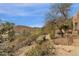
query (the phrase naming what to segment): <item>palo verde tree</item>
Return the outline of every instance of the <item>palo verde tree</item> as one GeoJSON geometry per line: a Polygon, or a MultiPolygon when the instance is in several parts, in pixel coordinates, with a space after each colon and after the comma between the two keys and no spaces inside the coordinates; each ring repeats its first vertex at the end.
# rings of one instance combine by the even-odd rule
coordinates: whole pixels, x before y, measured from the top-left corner
{"type": "Polygon", "coordinates": [[[47,13],[45,21],[47,21],[44,23],[46,24],[44,25],[49,27],[48,25],[52,25],[50,26],[52,28],[51,31],[52,29],[54,34],[55,33],[55,29],[58,28],[58,30],[61,26],[61,25],[65,24],[65,23],[68,19],[70,14],[69,14],[71,9],[71,5],[73,4],[67,3],[58,3],[54,4],[51,4],[51,7],[48,13],[47,13]]]}
{"type": "Polygon", "coordinates": [[[63,17],[64,20],[67,20],[70,14],[69,14],[71,9],[71,5],[73,4],[67,3],[58,3],[56,4],[52,4],[49,12],[47,15],[48,17],[47,18],[52,20],[53,19],[57,19],[59,17],[63,17]]]}

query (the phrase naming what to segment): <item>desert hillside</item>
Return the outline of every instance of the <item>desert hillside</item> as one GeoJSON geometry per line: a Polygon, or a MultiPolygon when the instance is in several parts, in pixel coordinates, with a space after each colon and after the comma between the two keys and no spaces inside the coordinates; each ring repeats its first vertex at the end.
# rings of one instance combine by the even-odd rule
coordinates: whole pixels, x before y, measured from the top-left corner
{"type": "MultiPolygon", "coordinates": [[[[57,34],[57,31],[56,33],[51,30],[53,32],[49,32],[50,28],[48,31],[47,28],[48,30],[48,26],[41,28],[35,28],[24,26],[14,26],[14,29],[11,24],[10,26],[9,24],[9,27],[6,27],[9,29],[5,30],[6,32],[10,30],[12,32],[10,32],[11,34],[3,32],[2,37],[3,36],[1,42],[0,45],[0,55],[6,55],[21,56],[39,56],[43,55],[42,56],[46,55],[49,56],[47,55],[52,56],[58,56],[65,55],[63,56],[75,55],[79,55],[79,34],[78,36],[77,31],[75,31],[72,33],[65,33],[63,37],[62,38],[61,34],[57,34]],[[4,37],[3,34],[7,34],[8,34],[9,38],[8,38],[4,35],[4,37]],[[17,34],[18,32],[18,36],[17,34]]],[[[4,27],[5,28],[4,26],[2,29],[2,31],[4,27]]]]}
{"type": "Polygon", "coordinates": [[[78,8],[76,7],[72,7],[75,6],[79,6],[79,4],[75,5],[70,3],[55,3],[57,4],[52,4],[48,5],[51,7],[47,7],[48,4],[33,4],[33,7],[32,4],[16,4],[18,5],[14,4],[4,4],[0,5],[1,8],[1,10],[0,8],[1,12],[0,15],[2,19],[0,19],[0,56],[79,56],[79,11],[75,10],[76,9],[78,8]],[[76,15],[74,16],[75,12],[76,13],[76,15]],[[4,8],[1,7],[2,5],[4,8]],[[6,10],[6,15],[5,13],[6,10]],[[17,9],[16,7],[17,5],[17,9]],[[72,11],[76,11],[74,12],[72,11]],[[29,5],[31,6],[28,6],[29,5]]]}

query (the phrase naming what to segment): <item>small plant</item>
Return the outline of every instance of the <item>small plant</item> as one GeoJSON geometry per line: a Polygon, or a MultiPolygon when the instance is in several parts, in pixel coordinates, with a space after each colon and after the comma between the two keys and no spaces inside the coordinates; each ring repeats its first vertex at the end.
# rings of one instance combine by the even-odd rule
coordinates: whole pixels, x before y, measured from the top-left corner
{"type": "Polygon", "coordinates": [[[43,56],[50,55],[54,55],[54,47],[50,42],[46,42],[42,44],[37,44],[34,48],[30,49],[26,54],[28,56],[43,56]]]}

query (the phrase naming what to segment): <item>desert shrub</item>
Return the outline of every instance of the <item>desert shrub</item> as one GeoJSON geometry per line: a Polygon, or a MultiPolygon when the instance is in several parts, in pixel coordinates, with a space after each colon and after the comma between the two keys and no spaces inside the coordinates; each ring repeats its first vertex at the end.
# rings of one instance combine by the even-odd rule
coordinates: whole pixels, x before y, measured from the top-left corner
{"type": "Polygon", "coordinates": [[[48,55],[46,56],[50,55],[54,55],[54,48],[53,44],[52,44],[49,42],[44,42],[46,43],[39,45],[41,44],[38,44],[33,48],[29,50],[26,54],[28,56],[43,56],[48,55]]]}
{"type": "Polygon", "coordinates": [[[21,42],[27,39],[25,38],[27,37],[20,35],[18,35],[16,38],[17,40],[21,42]]]}
{"type": "Polygon", "coordinates": [[[33,50],[27,51],[29,52],[25,55],[32,56],[40,56],[42,54],[42,50],[40,45],[37,45],[37,46],[32,49],[33,50]]]}
{"type": "Polygon", "coordinates": [[[39,36],[42,35],[42,30],[36,30],[35,31],[34,30],[28,38],[33,42],[36,41],[39,36]]]}
{"type": "Polygon", "coordinates": [[[23,44],[28,45],[28,46],[32,45],[33,40],[31,38],[27,38],[24,42],[23,40],[23,44]]]}
{"type": "Polygon", "coordinates": [[[14,54],[13,48],[7,47],[1,47],[0,50],[0,56],[13,56],[14,54]]]}
{"type": "Polygon", "coordinates": [[[8,46],[8,48],[3,50],[4,55],[3,53],[3,55],[6,56],[13,56],[14,54],[13,48],[9,48],[8,46]]]}
{"type": "Polygon", "coordinates": [[[35,41],[37,37],[39,37],[40,34],[34,34],[29,37],[29,38],[33,40],[31,41],[35,41]]]}
{"type": "Polygon", "coordinates": [[[5,52],[4,51],[4,50],[0,50],[0,56],[7,56],[9,54],[5,52]]]}
{"type": "Polygon", "coordinates": [[[50,20],[46,22],[44,27],[43,28],[43,33],[50,34],[50,37],[53,38],[55,37],[55,31],[57,28],[57,26],[55,22],[51,20],[50,20]]]}
{"type": "Polygon", "coordinates": [[[52,30],[50,34],[49,32],[51,39],[53,39],[55,38],[55,30],[52,30]]]}
{"type": "Polygon", "coordinates": [[[20,41],[25,41],[26,43],[26,45],[30,45],[32,42],[36,41],[37,38],[42,34],[42,30],[40,29],[36,29],[32,31],[30,35],[28,34],[29,35],[25,35],[25,32],[23,36],[23,34],[21,35],[19,35],[15,38],[18,39],[20,41]]]}

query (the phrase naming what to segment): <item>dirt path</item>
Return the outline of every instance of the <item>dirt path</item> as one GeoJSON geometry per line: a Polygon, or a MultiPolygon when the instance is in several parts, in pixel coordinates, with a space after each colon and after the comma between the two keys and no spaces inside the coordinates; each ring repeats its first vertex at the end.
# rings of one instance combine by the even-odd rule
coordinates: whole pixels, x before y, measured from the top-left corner
{"type": "Polygon", "coordinates": [[[79,56],[79,36],[75,38],[72,45],[68,46],[69,45],[55,45],[56,53],[56,55],[60,56],[64,55],[65,56],[73,56],[71,55],[75,56],[79,56]]]}
{"type": "Polygon", "coordinates": [[[55,45],[55,50],[56,48],[55,53],[55,54],[59,56],[79,56],[79,46],[72,46],[60,45],[55,45]]]}

